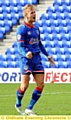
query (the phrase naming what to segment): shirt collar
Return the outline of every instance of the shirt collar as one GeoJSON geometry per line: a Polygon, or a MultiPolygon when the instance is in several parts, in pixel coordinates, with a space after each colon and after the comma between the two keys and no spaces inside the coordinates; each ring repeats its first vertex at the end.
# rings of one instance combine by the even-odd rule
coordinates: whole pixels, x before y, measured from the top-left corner
{"type": "Polygon", "coordinates": [[[24,21],[24,23],[27,27],[32,28],[35,26],[33,25],[31,25],[24,21]]]}

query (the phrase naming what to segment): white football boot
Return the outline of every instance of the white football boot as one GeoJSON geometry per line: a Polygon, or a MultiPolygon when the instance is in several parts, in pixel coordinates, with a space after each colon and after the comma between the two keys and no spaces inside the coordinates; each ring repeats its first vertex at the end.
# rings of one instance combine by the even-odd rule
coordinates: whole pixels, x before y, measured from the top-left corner
{"type": "Polygon", "coordinates": [[[15,108],[20,115],[25,115],[24,110],[22,110],[21,106],[19,107],[18,108],[15,104],[15,108]]]}
{"type": "Polygon", "coordinates": [[[26,109],[25,112],[26,115],[31,116],[37,116],[32,110],[28,109],[26,109]]]}

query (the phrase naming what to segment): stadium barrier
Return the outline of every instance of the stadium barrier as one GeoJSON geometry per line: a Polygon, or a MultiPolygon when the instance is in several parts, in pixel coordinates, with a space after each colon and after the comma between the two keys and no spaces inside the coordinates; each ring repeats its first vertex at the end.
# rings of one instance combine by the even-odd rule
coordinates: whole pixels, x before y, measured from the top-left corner
{"type": "MultiPolygon", "coordinates": [[[[71,83],[71,69],[55,69],[49,68],[51,69],[45,69],[45,75],[44,82],[47,83],[71,83]]],[[[21,82],[20,69],[18,68],[0,68],[0,83],[20,83],[21,82]]],[[[33,83],[35,83],[35,80],[34,80],[32,75],[30,75],[30,81],[28,82],[33,83]]]]}

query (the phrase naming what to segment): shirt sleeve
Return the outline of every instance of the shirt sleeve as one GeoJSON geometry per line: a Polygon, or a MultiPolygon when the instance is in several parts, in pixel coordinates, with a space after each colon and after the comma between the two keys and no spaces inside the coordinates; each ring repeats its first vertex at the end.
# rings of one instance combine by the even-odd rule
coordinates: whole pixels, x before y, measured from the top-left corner
{"type": "Polygon", "coordinates": [[[39,34],[38,38],[39,40],[39,45],[40,49],[45,56],[49,56],[48,52],[46,50],[41,42],[40,37],[40,31],[38,26],[39,34]]]}
{"type": "Polygon", "coordinates": [[[17,41],[18,51],[21,56],[26,56],[25,45],[25,29],[24,25],[20,25],[22,26],[19,26],[16,32],[16,37],[17,41]]]}
{"type": "Polygon", "coordinates": [[[49,55],[42,44],[40,40],[39,41],[39,46],[44,55],[49,56],[49,55]]]}

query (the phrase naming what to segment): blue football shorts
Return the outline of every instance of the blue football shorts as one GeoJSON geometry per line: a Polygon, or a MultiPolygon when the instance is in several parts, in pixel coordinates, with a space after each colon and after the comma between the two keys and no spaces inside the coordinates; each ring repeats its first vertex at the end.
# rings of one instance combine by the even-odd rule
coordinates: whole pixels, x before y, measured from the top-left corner
{"type": "Polygon", "coordinates": [[[35,74],[40,74],[40,73],[44,74],[44,68],[43,67],[41,58],[40,53],[33,54],[33,56],[31,59],[25,58],[27,57],[22,57],[20,60],[20,72],[23,74],[31,74],[32,72],[33,76],[35,74]]]}

